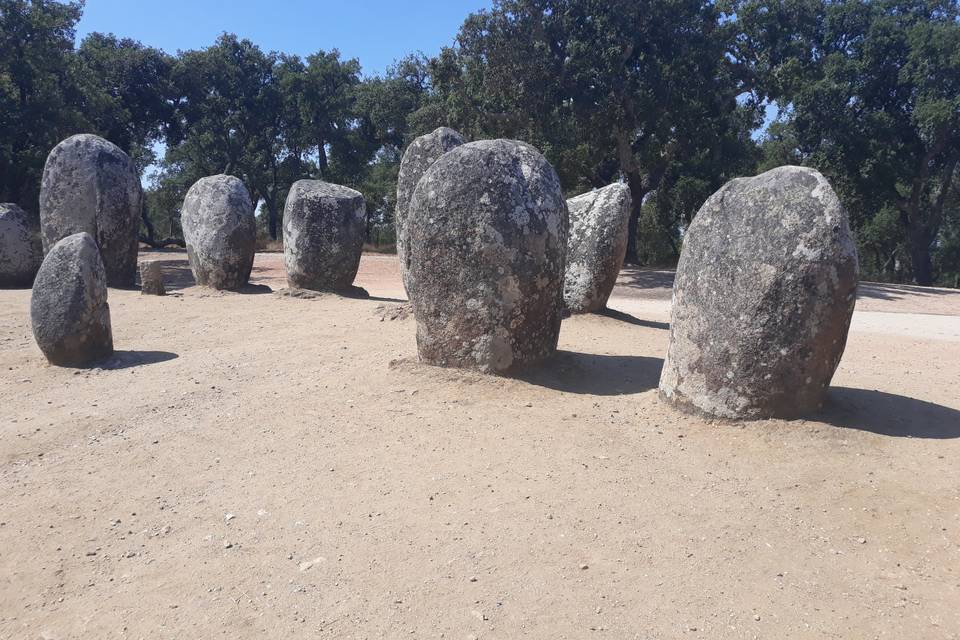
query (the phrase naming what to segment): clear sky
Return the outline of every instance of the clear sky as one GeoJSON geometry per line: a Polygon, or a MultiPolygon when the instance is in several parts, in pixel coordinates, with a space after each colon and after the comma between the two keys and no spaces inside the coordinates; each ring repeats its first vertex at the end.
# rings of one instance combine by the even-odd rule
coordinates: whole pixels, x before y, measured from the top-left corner
{"type": "Polygon", "coordinates": [[[346,58],[359,58],[365,74],[382,73],[391,63],[409,53],[420,51],[432,56],[443,46],[451,44],[459,27],[469,13],[492,5],[490,0],[96,0],[88,0],[77,30],[78,41],[88,33],[98,31],[131,38],[172,53],[209,46],[222,32],[230,32],[251,40],[263,49],[303,55],[338,48],[346,58]]]}

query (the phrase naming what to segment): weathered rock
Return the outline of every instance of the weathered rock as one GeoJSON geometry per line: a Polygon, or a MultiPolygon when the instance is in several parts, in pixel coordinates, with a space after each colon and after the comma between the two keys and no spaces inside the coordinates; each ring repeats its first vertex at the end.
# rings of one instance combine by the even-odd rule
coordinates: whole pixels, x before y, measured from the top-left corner
{"type": "Polygon", "coordinates": [[[567,201],[570,218],[564,292],[564,298],[567,309],[573,313],[586,313],[599,311],[605,308],[622,266],[627,247],[628,227],[631,210],[631,194],[627,185],[616,183],[595,191],[578,196],[567,201]]]}
{"type": "Polygon", "coordinates": [[[105,269],[100,252],[92,236],[85,232],[66,237],[55,244],[46,255],[34,281],[31,299],[31,318],[33,333],[38,345],[51,364],[62,366],[75,367],[88,366],[113,353],[113,346],[105,269]]]}
{"type": "Polygon", "coordinates": [[[400,265],[401,275],[405,288],[409,296],[410,288],[407,223],[410,201],[418,183],[427,170],[445,153],[465,143],[465,139],[455,130],[442,126],[429,134],[416,138],[409,146],[403,156],[399,170],[397,186],[397,201],[394,221],[396,233],[396,248],[400,265]]]}
{"type": "Polygon", "coordinates": [[[846,213],[826,179],[815,170],[787,165],[752,178],[739,178],[728,183],[705,202],[686,234],[674,286],[670,344],[660,383],[660,396],[681,409],[729,419],[791,418],[819,408],[844,349],[855,300],[858,275],[857,253],[846,213]]]}
{"type": "Polygon", "coordinates": [[[48,155],[42,178],[39,202],[43,248],[45,253],[62,238],[81,232],[88,232],[98,245],[106,270],[108,286],[129,287],[134,285],[137,267],[138,235],[143,195],[138,171],[130,157],[115,145],[95,135],[81,134],[68,138],[56,146],[48,155]]]}
{"type": "Polygon", "coordinates": [[[188,190],[181,213],[181,221],[191,269],[197,284],[217,289],[239,289],[248,283],[254,259],[256,235],[254,208],[248,191],[238,178],[221,174],[200,179],[188,190]]]}
{"type": "Polygon", "coordinates": [[[37,225],[25,211],[15,204],[0,204],[0,288],[30,287],[42,261],[43,253],[37,225]]]}
{"type": "Polygon", "coordinates": [[[414,191],[408,221],[410,274],[416,284],[409,292],[417,322],[417,340],[421,360],[431,364],[501,373],[549,357],[556,349],[563,308],[563,280],[568,222],[568,213],[556,172],[538,151],[527,144],[507,139],[467,143],[448,152],[429,168],[414,191]]]}
{"type": "Polygon", "coordinates": [[[284,256],[289,287],[322,291],[341,291],[350,287],[358,271],[366,229],[366,209],[362,194],[350,188],[315,180],[299,180],[291,187],[286,202],[283,219],[284,256]]]}
{"type": "Polygon", "coordinates": [[[149,295],[164,296],[166,293],[161,266],[159,262],[151,261],[142,261],[140,265],[141,293],[144,295],[149,295]]]}

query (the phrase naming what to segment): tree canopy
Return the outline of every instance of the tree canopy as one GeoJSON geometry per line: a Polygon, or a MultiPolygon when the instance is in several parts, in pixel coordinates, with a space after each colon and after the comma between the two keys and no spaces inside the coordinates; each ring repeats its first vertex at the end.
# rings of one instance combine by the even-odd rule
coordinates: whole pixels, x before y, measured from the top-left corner
{"type": "Polygon", "coordinates": [[[179,239],[179,206],[188,187],[202,176],[228,172],[242,179],[258,204],[263,236],[277,238],[287,191],[298,178],[324,179],[357,188],[366,196],[370,229],[390,228],[401,153],[414,137],[445,124],[471,137],[520,138],[538,147],[556,168],[569,196],[619,180],[629,185],[634,201],[628,259],[643,264],[670,264],[679,256],[684,231],[705,199],[727,180],[788,163],[814,166],[829,178],[852,216],[866,278],[957,285],[960,272],[960,10],[955,1],[925,0],[495,0],[492,9],[467,15],[452,44],[431,58],[410,54],[381,75],[365,76],[359,60],[345,58],[333,47],[302,56],[263,50],[252,42],[227,33],[205,48],[171,54],[116,35],[93,33],[77,44],[74,31],[83,3],[46,0],[0,0],[0,198],[34,211],[45,156],[58,141],[78,131],[100,134],[130,153],[144,173],[147,189],[143,238],[158,245],[179,239]]]}

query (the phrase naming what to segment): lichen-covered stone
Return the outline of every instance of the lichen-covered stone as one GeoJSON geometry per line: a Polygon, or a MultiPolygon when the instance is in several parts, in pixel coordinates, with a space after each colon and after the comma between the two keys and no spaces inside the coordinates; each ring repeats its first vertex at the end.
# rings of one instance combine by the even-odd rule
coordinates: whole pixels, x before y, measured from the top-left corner
{"type": "Polygon", "coordinates": [[[15,204],[0,204],[0,288],[11,288],[30,287],[43,258],[42,247],[36,222],[21,208],[15,204]]]}
{"type": "Polygon", "coordinates": [[[366,210],[362,193],[346,187],[315,180],[299,180],[291,188],[286,201],[283,220],[284,257],[289,287],[322,291],[343,291],[351,286],[358,270],[366,231],[366,210]]]}
{"type": "Polygon", "coordinates": [[[556,172],[538,151],[525,143],[508,140],[493,140],[464,144],[443,155],[421,178],[412,198],[408,223],[410,273],[416,285],[409,291],[417,323],[417,341],[421,360],[431,364],[479,370],[485,372],[505,372],[550,356],[556,349],[563,309],[563,281],[568,223],[568,213],[556,172]]]}
{"type": "Polygon", "coordinates": [[[627,247],[629,221],[631,210],[631,195],[628,185],[618,183],[578,196],[567,201],[570,218],[564,292],[564,298],[567,309],[573,313],[586,313],[599,311],[605,308],[622,266],[627,247]]]}
{"type": "Polygon", "coordinates": [[[687,231],[674,285],[670,344],[660,383],[660,397],[684,410],[730,419],[793,418],[819,408],[843,352],[854,306],[858,276],[857,254],[846,213],[826,179],[814,169],[784,166],[752,178],[733,179],[706,201],[687,231]]]}
{"type": "Polygon", "coordinates": [[[137,266],[138,234],[143,196],[138,170],[129,156],[109,141],[91,134],[79,134],[62,141],[48,155],[42,178],[39,202],[43,248],[45,253],[62,238],[80,232],[88,232],[97,244],[102,256],[109,286],[130,287],[134,285],[137,266]]]}
{"type": "Polygon", "coordinates": [[[113,347],[105,268],[98,248],[91,234],[83,232],[66,237],[55,244],[46,255],[34,281],[31,298],[31,320],[33,333],[38,345],[51,364],[76,368],[88,366],[113,353],[113,347]]]}
{"type": "Polygon", "coordinates": [[[427,170],[445,153],[466,143],[461,134],[447,127],[440,127],[429,134],[416,138],[405,151],[399,170],[397,186],[397,200],[394,220],[396,235],[396,248],[400,266],[401,275],[405,288],[409,296],[410,288],[407,223],[410,202],[417,185],[427,170]]]}
{"type": "Polygon", "coordinates": [[[141,295],[149,295],[164,296],[166,293],[161,266],[159,262],[153,261],[144,261],[140,263],[141,295]]]}
{"type": "Polygon", "coordinates": [[[188,190],[181,212],[181,220],[190,266],[197,284],[216,289],[227,290],[240,288],[247,285],[252,268],[255,252],[256,230],[253,204],[246,188],[237,177],[221,174],[200,179],[188,190]]]}

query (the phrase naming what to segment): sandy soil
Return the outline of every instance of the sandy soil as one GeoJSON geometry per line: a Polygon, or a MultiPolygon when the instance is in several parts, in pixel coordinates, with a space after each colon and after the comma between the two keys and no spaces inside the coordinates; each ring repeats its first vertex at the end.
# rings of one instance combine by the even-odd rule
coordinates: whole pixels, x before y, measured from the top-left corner
{"type": "Polygon", "coordinates": [[[30,335],[27,290],[0,293],[0,638],[960,638],[960,294],[942,290],[866,285],[827,411],[809,420],[728,426],[677,414],[657,402],[655,390],[667,342],[670,272],[625,271],[608,314],[565,320],[557,359],[515,380],[424,367],[416,362],[413,319],[383,321],[376,309],[403,297],[393,257],[367,256],[358,279],[373,299],[297,299],[270,293],[284,286],[279,255],[259,255],[253,286],[243,294],[207,292],[193,287],[181,253],[144,254],[164,261],[173,294],[161,299],[121,290],[110,291],[117,354],[99,369],[73,370],[46,366],[30,335]]]}

